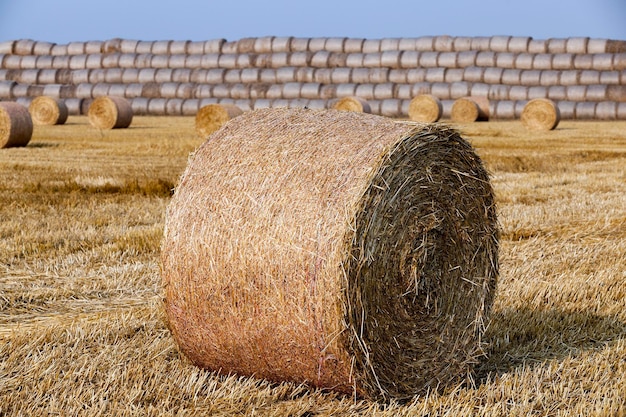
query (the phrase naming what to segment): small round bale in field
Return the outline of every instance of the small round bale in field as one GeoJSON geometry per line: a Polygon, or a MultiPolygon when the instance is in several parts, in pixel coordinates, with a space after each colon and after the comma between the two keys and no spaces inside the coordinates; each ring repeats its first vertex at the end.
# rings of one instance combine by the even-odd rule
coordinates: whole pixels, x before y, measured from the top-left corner
{"type": "Polygon", "coordinates": [[[489,100],[485,97],[479,97],[474,96],[470,97],[465,97],[455,100],[451,109],[451,119],[455,122],[464,123],[468,123],[480,121],[487,121],[489,118],[489,100]]]}
{"type": "Polygon", "coordinates": [[[363,113],[371,113],[371,108],[369,104],[365,99],[355,96],[348,97],[343,97],[333,104],[333,108],[337,110],[354,112],[363,113]]]}
{"type": "Polygon", "coordinates": [[[195,123],[195,129],[198,136],[202,138],[205,138],[221,128],[228,121],[242,114],[243,112],[238,106],[231,104],[210,104],[201,107],[196,114],[195,123]]]}
{"type": "Polygon", "coordinates": [[[441,101],[435,96],[428,94],[419,94],[410,101],[408,113],[410,119],[414,121],[426,123],[433,123],[438,121],[443,115],[443,107],[441,101]]]}
{"type": "Polygon", "coordinates": [[[37,125],[57,125],[64,124],[67,120],[69,114],[68,109],[63,100],[62,100],[47,96],[40,96],[33,99],[28,108],[32,118],[33,123],[37,125]]]}
{"type": "Polygon", "coordinates": [[[558,125],[560,121],[560,112],[558,106],[551,100],[543,98],[538,98],[529,101],[523,108],[520,118],[522,123],[527,129],[531,130],[546,131],[555,129],[558,125]]]}
{"type": "Polygon", "coordinates": [[[88,111],[88,118],[91,125],[100,129],[126,128],[130,126],[133,116],[133,111],[130,102],[124,98],[118,97],[102,96],[93,100],[89,106],[88,111]]]}
{"type": "Polygon", "coordinates": [[[0,102],[0,148],[19,147],[24,147],[28,144],[32,137],[33,131],[33,125],[32,118],[26,106],[13,102],[0,102]]]}
{"type": "Polygon", "coordinates": [[[480,158],[458,132],[442,125],[400,122],[369,114],[331,110],[277,108],[253,110],[238,117],[210,137],[192,156],[167,210],[161,256],[161,269],[169,327],[181,350],[199,367],[278,381],[292,381],[377,400],[404,399],[456,384],[467,377],[482,352],[481,341],[494,296],[498,270],[498,231],[493,191],[480,158]]]}

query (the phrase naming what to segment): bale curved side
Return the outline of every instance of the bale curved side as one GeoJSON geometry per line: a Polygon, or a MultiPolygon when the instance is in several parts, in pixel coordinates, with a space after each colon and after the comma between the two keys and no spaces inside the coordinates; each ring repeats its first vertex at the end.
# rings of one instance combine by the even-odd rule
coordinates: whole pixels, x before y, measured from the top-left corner
{"type": "Polygon", "coordinates": [[[25,147],[29,142],[33,133],[33,125],[31,117],[26,106],[13,102],[0,102],[0,149],[12,147],[25,147]]]}
{"type": "Polygon", "coordinates": [[[523,108],[520,118],[523,125],[530,130],[552,130],[556,128],[560,121],[560,112],[558,107],[551,99],[538,98],[529,101],[523,108]]]}
{"type": "Polygon", "coordinates": [[[40,96],[33,99],[28,108],[32,118],[33,123],[37,125],[57,125],[64,124],[67,120],[69,112],[67,107],[64,101],[47,96],[40,96]]]}
{"type": "Polygon", "coordinates": [[[161,257],[161,267],[169,327],[182,351],[198,366],[278,381],[294,381],[375,399],[406,398],[456,383],[469,373],[481,350],[481,335],[488,320],[497,278],[497,224],[491,185],[480,160],[456,131],[436,125],[417,126],[367,114],[329,110],[295,109],[262,109],[245,113],[218,131],[193,154],[167,211],[161,257]]]}
{"type": "Polygon", "coordinates": [[[121,97],[114,97],[104,96],[94,99],[90,104],[88,110],[88,118],[91,125],[100,129],[127,128],[131,124],[133,116],[133,111],[129,101],[121,97]]]}
{"type": "Polygon", "coordinates": [[[195,118],[195,128],[196,132],[199,137],[205,138],[221,128],[228,121],[242,114],[243,112],[238,106],[231,104],[209,104],[201,107],[198,111],[195,118]]]}

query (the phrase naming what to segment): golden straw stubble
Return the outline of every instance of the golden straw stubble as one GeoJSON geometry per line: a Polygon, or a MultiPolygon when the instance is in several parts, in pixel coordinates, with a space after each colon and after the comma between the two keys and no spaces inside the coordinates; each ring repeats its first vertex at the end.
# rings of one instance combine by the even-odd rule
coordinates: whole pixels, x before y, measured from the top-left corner
{"type": "Polygon", "coordinates": [[[364,113],[371,113],[371,108],[369,104],[365,99],[354,96],[349,97],[344,97],[338,100],[333,106],[334,109],[338,110],[355,112],[364,113]]]}
{"type": "Polygon", "coordinates": [[[520,118],[523,125],[529,130],[546,131],[552,130],[556,128],[560,121],[560,112],[558,107],[552,100],[543,98],[538,98],[529,101],[523,108],[520,118]]]}
{"type": "Polygon", "coordinates": [[[412,121],[427,123],[433,123],[439,121],[443,113],[443,107],[441,101],[435,96],[428,94],[422,94],[415,97],[410,101],[408,113],[409,117],[412,121]]]}
{"type": "Polygon", "coordinates": [[[198,136],[202,138],[205,138],[221,128],[228,121],[242,114],[243,112],[238,106],[230,104],[210,104],[202,107],[197,112],[195,120],[195,129],[198,136]]]}
{"type": "Polygon", "coordinates": [[[128,128],[133,120],[133,111],[129,102],[125,98],[119,97],[103,96],[95,99],[90,103],[88,111],[88,118],[91,125],[100,129],[128,128]]]}
{"type": "Polygon", "coordinates": [[[13,102],[0,102],[0,148],[23,147],[27,145],[32,138],[33,130],[33,124],[31,116],[27,108],[20,104],[13,102]]]}
{"type": "Polygon", "coordinates": [[[68,109],[64,102],[64,101],[47,96],[40,96],[33,99],[28,108],[32,118],[33,123],[36,125],[55,125],[64,124],[68,117],[68,109]]]}
{"type": "Polygon", "coordinates": [[[469,123],[479,121],[487,121],[489,118],[489,100],[485,97],[465,97],[455,100],[451,109],[451,118],[454,122],[463,123],[469,123]]]}
{"type": "Polygon", "coordinates": [[[330,110],[273,108],[246,112],[218,131],[193,154],[167,209],[161,257],[161,267],[168,323],[179,348],[199,367],[278,381],[293,381],[373,399],[405,399],[459,383],[482,355],[481,336],[487,324],[495,290],[498,266],[498,233],[493,191],[481,160],[459,133],[443,125],[404,123],[369,114],[330,110]]]}

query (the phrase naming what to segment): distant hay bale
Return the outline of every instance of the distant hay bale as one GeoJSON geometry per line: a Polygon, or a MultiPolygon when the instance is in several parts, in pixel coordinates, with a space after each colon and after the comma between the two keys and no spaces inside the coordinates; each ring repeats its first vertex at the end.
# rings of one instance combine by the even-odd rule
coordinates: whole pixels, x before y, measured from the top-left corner
{"type": "Polygon", "coordinates": [[[32,119],[33,123],[37,125],[57,125],[64,124],[68,117],[68,109],[64,102],[64,101],[47,96],[40,96],[33,99],[28,108],[32,119]]]}
{"type": "Polygon", "coordinates": [[[435,96],[428,94],[420,94],[412,99],[409,105],[408,115],[411,120],[426,123],[433,123],[438,121],[443,116],[443,108],[440,100],[435,96]]]}
{"type": "Polygon", "coordinates": [[[537,98],[529,101],[524,107],[520,118],[525,127],[530,130],[551,130],[555,129],[560,121],[560,114],[559,109],[555,103],[551,100],[543,98],[537,98]]]}
{"type": "Polygon", "coordinates": [[[485,97],[464,97],[455,100],[451,110],[451,119],[455,122],[464,123],[468,123],[480,121],[485,121],[489,120],[489,100],[485,97]]]}
{"type": "Polygon", "coordinates": [[[338,100],[333,106],[334,109],[339,110],[352,112],[365,113],[371,113],[371,108],[367,101],[360,97],[354,96],[349,97],[344,97],[338,100]]]}
{"type": "Polygon", "coordinates": [[[25,147],[31,139],[33,132],[33,125],[32,118],[26,106],[13,102],[0,102],[0,149],[14,147],[25,147]]]}
{"type": "Polygon", "coordinates": [[[225,104],[210,104],[200,108],[196,114],[195,123],[195,129],[198,136],[202,138],[206,138],[213,133],[218,130],[227,122],[243,113],[241,109],[235,105],[225,104]]]}
{"type": "Polygon", "coordinates": [[[127,128],[131,124],[133,116],[133,111],[131,105],[126,99],[119,97],[102,96],[93,100],[89,106],[88,112],[88,116],[90,124],[95,127],[101,129],[127,128]]]}
{"type": "Polygon", "coordinates": [[[400,123],[374,115],[311,109],[264,109],[247,112],[213,135],[193,154],[167,210],[160,262],[169,328],[182,352],[196,365],[217,371],[306,384],[377,400],[406,399],[457,384],[470,373],[482,352],[480,339],[489,318],[498,272],[498,235],[493,193],[487,172],[469,144],[455,131],[443,126],[400,123]]]}

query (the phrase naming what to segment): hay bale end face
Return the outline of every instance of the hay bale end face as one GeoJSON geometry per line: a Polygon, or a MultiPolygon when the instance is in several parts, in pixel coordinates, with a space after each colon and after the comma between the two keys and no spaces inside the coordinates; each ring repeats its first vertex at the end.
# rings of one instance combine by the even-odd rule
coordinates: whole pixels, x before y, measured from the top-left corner
{"type": "Polygon", "coordinates": [[[480,342],[493,300],[498,270],[498,229],[492,188],[482,163],[469,144],[455,131],[441,125],[417,125],[362,113],[294,108],[290,109],[260,109],[243,114],[212,135],[192,156],[167,210],[161,257],[161,269],[169,327],[182,351],[198,366],[276,381],[295,381],[376,400],[404,399],[461,381],[482,353],[480,342]]]}
{"type": "Polygon", "coordinates": [[[453,104],[451,110],[451,119],[455,122],[464,123],[468,123],[480,121],[489,121],[489,100],[485,97],[464,97],[456,100],[453,104]]]}
{"type": "Polygon", "coordinates": [[[28,144],[32,137],[33,131],[33,127],[32,118],[26,106],[13,102],[0,102],[0,148],[20,147],[24,147],[28,144]]]}
{"type": "Polygon", "coordinates": [[[363,113],[371,113],[371,108],[369,104],[365,99],[355,96],[340,98],[336,103],[333,104],[333,109],[337,110],[354,112],[363,113]]]}
{"type": "Polygon", "coordinates": [[[195,120],[195,128],[196,132],[199,137],[205,138],[221,128],[228,121],[242,114],[243,112],[238,106],[230,104],[210,104],[202,107],[197,112],[195,120]]]}
{"type": "Polygon", "coordinates": [[[546,131],[555,129],[558,125],[561,117],[559,109],[555,103],[551,100],[542,98],[538,98],[529,101],[524,107],[521,114],[520,119],[522,123],[527,129],[531,130],[546,131]]]}
{"type": "Polygon", "coordinates": [[[33,123],[37,125],[57,125],[64,124],[67,120],[69,112],[67,107],[64,102],[64,101],[47,96],[40,96],[33,99],[28,108],[32,118],[33,123]]]}
{"type": "Polygon", "coordinates": [[[443,106],[440,100],[435,96],[428,94],[420,94],[412,99],[409,104],[408,116],[411,120],[424,123],[433,123],[439,121],[443,114],[443,106]]]}
{"type": "Polygon", "coordinates": [[[103,96],[93,100],[89,106],[88,111],[88,118],[91,125],[99,129],[103,129],[126,128],[130,126],[133,116],[133,111],[131,105],[128,100],[120,97],[115,97],[103,96]]]}

